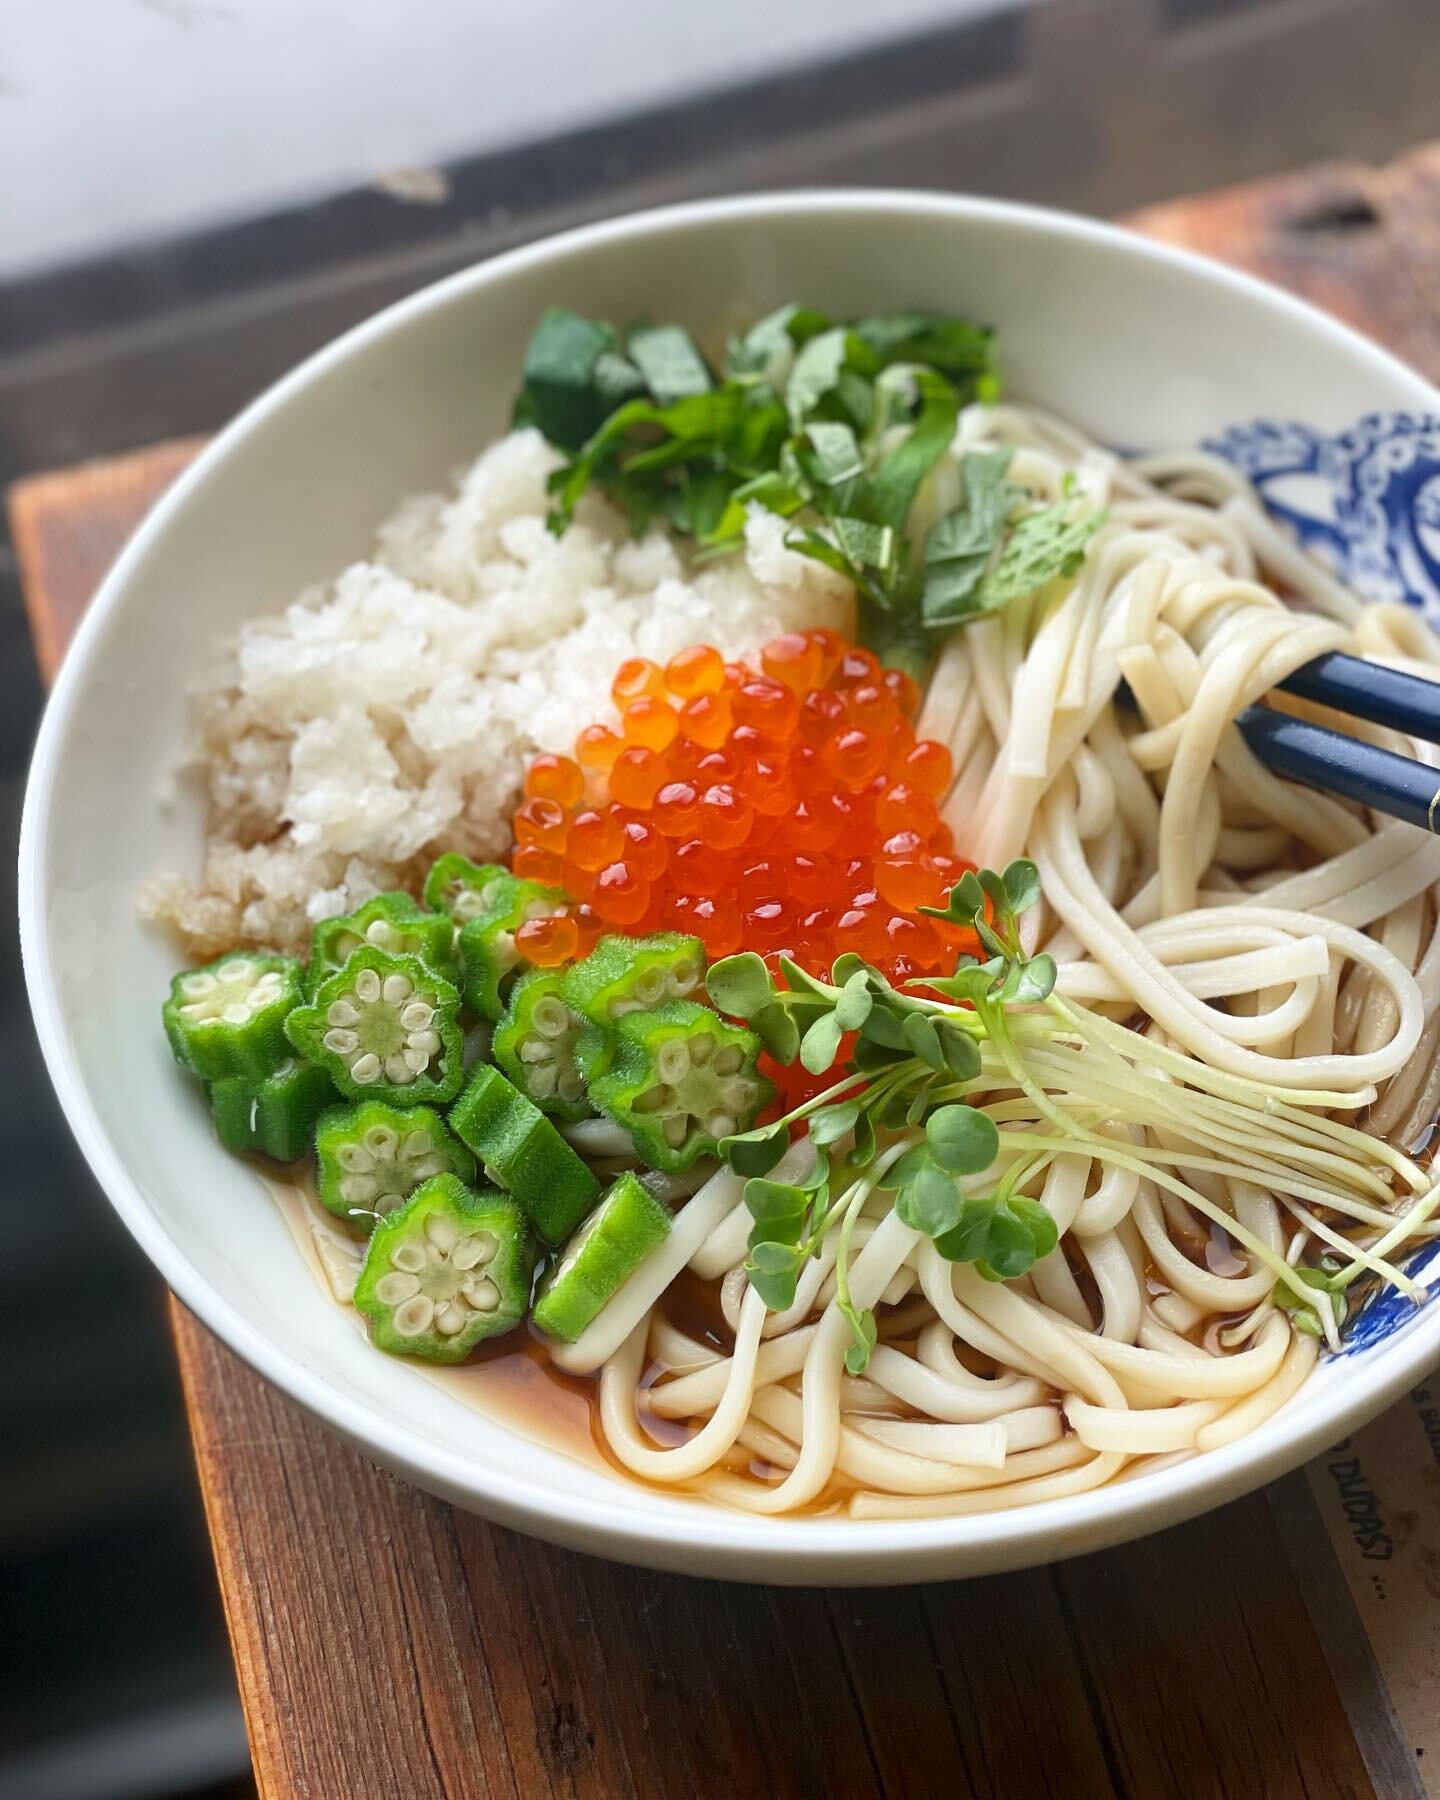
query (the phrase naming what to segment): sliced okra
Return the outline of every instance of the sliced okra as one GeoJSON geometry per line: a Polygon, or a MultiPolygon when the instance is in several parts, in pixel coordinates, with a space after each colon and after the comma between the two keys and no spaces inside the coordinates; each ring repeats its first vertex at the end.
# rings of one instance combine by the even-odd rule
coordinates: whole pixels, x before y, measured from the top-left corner
{"type": "Polygon", "coordinates": [[[624,1014],[613,1028],[614,1046],[608,1070],[591,1082],[591,1099],[600,1111],[627,1130],[642,1159],[654,1168],[673,1174],[687,1169],[703,1154],[713,1154],[721,1138],[748,1130],[775,1090],[755,1069],[760,1043],[754,1033],[723,1019],[709,1008],[677,999],[651,1011],[624,1014]]]}
{"type": "Polygon", "coordinates": [[[486,910],[499,899],[505,885],[517,880],[510,870],[496,864],[476,864],[458,853],[450,852],[439,857],[428,873],[423,890],[424,903],[434,911],[448,914],[456,925],[462,925],[486,910]]]}
{"type": "Polygon", "coordinates": [[[453,985],[415,956],[397,956],[366,944],[317,986],[312,1003],[295,1009],[286,1021],[286,1033],[297,1051],[328,1070],[340,1092],[353,1099],[382,1098],[402,1103],[453,1098],[462,1083],[462,1039],[458,1022],[459,994],[453,985]]]}
{"type": "Polygon", "coordinates": [[[392,954],[416,956],[458,987],[458,966],[455,958],[453,925],[446,914],[423,910],[408,893],[396,891],[376,895],[350,914],[322,920],[314,927],[309,977],[311,988],[344,965],[355,951],[367,944],[392,954]]]}
{"type": "Polygon", "coordinates": [[[207,1082],[241,1075],[255,1082],[263,1081],[289,1053],[285,1030],[287,1018],[303,997],[303,973],[299,962],[284,956],[243,951],[230,953],[204,967],[182,972],[174,978],[162,1012],[165,1031],[175,1058],[207,1082]]]}
{"type": "Polygon", "coordinates": [[[559,891],[534,882],[511,877],[509,884],[499,885],[486,908],[467,921],[460,931],[459,944],[463,973],[463,993],[467,1005],[484,1019],[499,1020],[503,1008],[502,987],[524,962],[513,935],[521,924],[533,919],[558,916],[568,909],[567,897],[559,891]]]}
{"type": "Polygon", "coordinates": [[[605,1031],[627,1013],[650,1010],[670,1000],[691,998],[700,989],[706,966],[704,948],[698,937],[671,932],[660,932],[645,937],[605,936],[589,955],[571,967],[566,976],[566,998],[571,1008],[605,1031]]]}
{"type": "Polygon", "coordinates": [[[448,1125],[475,1154],[492,1179],[509,1191],[549,1246],[563,1244],[593,1207],[599,1196],[599,1180],[533,1102],[493,1066],[481,1065],[473,1071],[470,1082],[449,1114],[448,1125]]]}
{"type": "Polygon", "coordinates": [[[314,1136],[318,1165],[318,1196],[327,1209],[358,1228],[369,1231],[379,1219],[398,1209],[421,1184],[438,1175],[451,1174],[472,1185],[476,1172],[473,1154],[448,1130],[437,1113],[426,1107],[396,1108],[374,1099],[352,1105],[331,1107],[319,1117],[314,1136]]]}
{"type": "Polygon", "coordinates": [[[512,988],[506,1012],[496,1026],[491,1047],[493,1058],[511,1081],[543,1111],[572,1123],[590,1115],[591,1111],[584,1078],[576,1060],[576,1043],[583,1021],[571,1008],[564,997],[564,976],[557,971],[534,969],[521,976],[512,988]]]}
{"type": "Polygon", "coordinates": [[[509,1331],[525,1314],[537,1255],[534,1237],[520,1210],[511,1199],[490,1189],[473,1192],[454,1175],[439,1175],[421,1184],[404,1204],[376,1225],[355,1289],[354,1305],[369,1320],[374,1344],[387,1353],[442,1363],[460,1363],[481,1340],[509,1331]]]}
{"type": "Polygon", "coordinates": [[[245,1076],[222,1077],[206,1086],[218,1138],[226,1148],[239,1153],[258,1152],[282,1164],[297,1161],[309,1152],[318,1115],[337,1096],[328,1072],[292,1053],[287,1056],[259,1083],[245,1076]]]}
{"type": "Polygon", "coordinates": [[[672,1225],[669,1210],[633,1172],[621,1176],[563,1249],[553,1268],[541,1279],[532,1312],[535,1324],[550,1336],[574,1342],[646,1257],[666,1239],[672,1225]]]}

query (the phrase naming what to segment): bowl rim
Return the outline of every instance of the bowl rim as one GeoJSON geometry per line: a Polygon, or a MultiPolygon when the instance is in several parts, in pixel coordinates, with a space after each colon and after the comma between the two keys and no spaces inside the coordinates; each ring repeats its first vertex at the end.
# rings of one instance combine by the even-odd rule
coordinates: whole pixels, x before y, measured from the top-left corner
{"type": "Polygon", "coordinates": [[[632,1561],[742,1579],[800,1582],[906,1581],[1023,1566],[1138,1536],[1232,1499],[1295,1466],[1395,1400],[1440,1359],[1440,1308],[1364,1356],[1365,1380],[1337,1390],[1318,1406],[1288,1408],[1230,1446],[1138,1479],[997,1513],[892,1521],[756,1516],[700,1501],[658,1519],[642,1503],[650,1488],[616,1482],[614,1498],[582,1497],[525,1472],[481,1464],[329,1387],[320,1373],[279,1347],[201,1276],[155,1215],[108,1139],[67,1042],[51,959],[46,904],[50,814],[64,740],[110,616],[123,606],[133,575],[174,518],[256,427],[296,394],[372,342],[458,297],[590,247],[714,224],[828,213],[839,219],[898,213],[943,224],[993,223],[1160,265],[1279,313],[1440,413],[1440,392],[1387,350],[1321,310],[1249,274],[1110,224],[1028,204],[910,190],[838,188],[735,196],[680,203],[604,220],[538,240],[444,277],[386,307],[320,348],[250,402],[205,448],[148,514],[105,577],[71,642],[45,710],[30,769],[21,821],[18,898],[24,974],[43,1056],[70,1129],[110,1203],[177,1297],[252,1368],[349,1440],[430,1490],[531,1534],[632,1561]]]}

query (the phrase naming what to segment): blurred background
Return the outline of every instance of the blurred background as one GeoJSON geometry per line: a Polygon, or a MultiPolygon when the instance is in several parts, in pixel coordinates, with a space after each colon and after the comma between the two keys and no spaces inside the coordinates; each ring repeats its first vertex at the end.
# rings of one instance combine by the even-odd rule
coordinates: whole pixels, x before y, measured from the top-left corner
{"type": "MultiPolygon", "coordinates": [[[[747,188],[852,182],[1012,195],[1102,214],[1327,159],[1381,160],[1440,131],[1440,32],[1432,0],[871,0],[276,0],[14,0],[0,12],[0,480],[214,427],[295,360],[366,313],[454,268],[565,225],[675,198],[747,188]]],[[[10,1050],[0,1101],[7,1260],[27,1271],[0,1315],[0,1447],[0,1800],[74,1800],[253,1793],[159,1290],[72,1151],[34,1049],[12,935],[0,956],[0,1026],[10,1050]]],[[[0,541],[0,832],[12,843],[40,699],[10,547],[0,541]]]]}

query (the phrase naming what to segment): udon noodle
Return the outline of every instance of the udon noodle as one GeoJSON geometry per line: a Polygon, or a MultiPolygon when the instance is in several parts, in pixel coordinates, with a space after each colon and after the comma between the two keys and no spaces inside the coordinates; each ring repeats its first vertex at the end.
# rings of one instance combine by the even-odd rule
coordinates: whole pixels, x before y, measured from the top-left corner
{"type": "MultiPolygon", "coordinates": [[[[1245,481],[1221,459],[1195,450],[1123,460],[1037,410],[1009,404],[962,414],[961,448],[1012,447],[1011,478],[1047,499],[1077,489],[1109,512],[1076,581],[954,634],[941,654],[917,729],[950,745],[956,770],[944,814],[972,858],[996,869],[1022,853],[1039,865],[1045,899],[1025,919],[1027,950],[1048,949],[1059,965],[1058,993],[1103,1021],[1141,1026],[1158,1062],[1142,1069],[1106,1040],[1042,1055],[1046,1084],[1064,1090],[1067,1056],[1085,1055],[1108,1102],[1097,1128],[1117,1149],[1103,1164],[1066,1147],[1038,1101],[988,1055],[978,1091],[1035,1153],[1019,1186],[1054,1215],[1061,1242],[1027,1277],[1002,1284],[947,1260],[876,1193],[853,1222],[849,1286],[854,1305],[878,1307],[879,1341],[863,1377],[845,1373],[848,1330],[835,1296],[838,1220],[785,1313],[769,1313],[742,1273],[750,1222],[736,1174],[719,1171],[678,1211],[672,1235],[555,1363],[599,1375],[601,1428],[612,1455],[633,1473],[766,1515],[832,1502],[860,1518],[965,1514],[1071,1495],[1231,1443],[1276,1413],[1307,1380],[1323,1344],[1273,1301],[1276,1257],[1294,1265],[1325,1247],[1416,1294],[1392,1257],[1431,1234],[1429,1181],[1414,1164],[1440,1102],[1440,841],[1272,776],[1254,758],[1231,722],[1299,664],[1332,649],[1427,672],[1440,665],[1440,644],[1413,610],[1362,602],[1275,529],[1245,481]],[[702,1333],[680,1313],[673,1284],[685,1267],[717,1287],[726,1330],[702,1333]],[[1168,1106],[1179,1077],[1166,1052],[1193,1057],[1209,1073],[1182,1131],[1168,1106]],[[1279,1089],[1273,1115],[1281,1150],[1248,1135],[1238,1098],[1279,1089]]],[[[1434,763],[1434,749],[1347,721],[1347,729],[1434,763]]],[[[930,501],[937,516],[959,504],[958,474],[945,464],[930,501]]],[[[778,1173],[794,1176],[811,1152],[802,1138],[778,1173]]]]}

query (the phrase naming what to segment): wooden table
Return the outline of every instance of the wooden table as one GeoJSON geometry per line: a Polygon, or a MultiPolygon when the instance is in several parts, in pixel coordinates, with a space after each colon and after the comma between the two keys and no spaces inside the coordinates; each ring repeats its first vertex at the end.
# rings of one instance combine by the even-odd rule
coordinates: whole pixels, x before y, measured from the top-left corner
{"type": "MultiPolygon", "coordinates": [[[[1124,1549],[1008,1577],[890,1592],[759,1589],[644,1573],[554,1549],[459,1513],[381,1472],[254,1375],[176,1303],[171,1313],[199,1471],[261,1793],[324,1800],[427,1800],[431,1796],[1065,1795],[1398,1796],[1422,1793],[1413,1748],[1402,1733],[1304,1476],[1124,1549]]],[[[1440,381],[1440,144],[1380,171],[1336,166],[1152,209],[1132,222],[1153,235],[1225,256],[1331,308],[1440,381]]],[[[47,677],[117,546],[196,449],[193,440],[24,481],[10,500],[37,650],[47,677]]]]}

